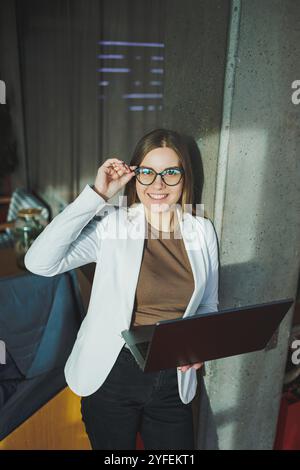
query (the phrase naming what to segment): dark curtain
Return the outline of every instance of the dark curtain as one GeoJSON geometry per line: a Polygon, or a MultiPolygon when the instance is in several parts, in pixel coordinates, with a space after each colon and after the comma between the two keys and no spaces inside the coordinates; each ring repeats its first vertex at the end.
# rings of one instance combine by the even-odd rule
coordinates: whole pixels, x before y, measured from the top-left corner
{"type": "MultiPolygon", "coordinates": [[[[10,140],[14,141],[15,149],[18,156],[18,166],[17,170],[14,174],[14,184],[10,187],[23,185],[28,187],[28,174],[24,125],[24,116],[22,78],[21,72],[19,42],[18,37],[16,15],[16,6],[14,1],[10,0],[1,0],[0,7],[0,78],[6,83],[6,104],[1,106],[5,107],[5,113],[7,116],[7,120],[11,121],[12,129],[10,140]]],[[[6,158],[1,151],[0,156],[2,162],[6,158]]],[[[3,133],[3,126],[1,122],[2,131],[3,133]]],[[[1,184],[4,182],[1,178],[1,184]]]]}
{"type": "Polygon", "coordinates": [[[129,162],[134,142],[146,131],[159,125],[162,111],[162,87],[163,77],[159,70],[154,73],[151,69],[163,69],[164,41],[165,3],[159,0],[144,2],[137,0],[110,1],[88,0],[8,0],[3,2],[5,15],[9,12],[9,26],[3,32],[14,39],[8,46],[13,52],[15,65],[13,73],[7,77],[8,96],[14,93],[17,85],[20,90],[19,103],[24,111],[22,127],[26,136],[22,150],[22,161],[15,179],[16,186],[25,181],[27,186],[35,190],[51,204],[54,214],[60,211],[64,203],[73,200],[86,184],[93,182],[98,168],[105,159],[115,155],[129,162]],[[142,97],[129,98],[124,95],[152,93],[153,99],[142,97]],[[130,69],[130,73],[121,71],[114,73],[108,69],[130,69]],[[129,109],[129,104],[136,105],[134,109],[129,109]],[[118,41],[117,45],[106,41],[118,41]]]}
{"type": "MultiPolygon", "coordinates": [[[[142,135],[156,127],[170,127],[193,137],[202,154],[207,182],[204,186],[204,197],[207,213],[213,216],[214,186],[221,119],[223,82],[225,65],[227,24],[229,0],[102,0],[1,0],[0,39],[0,79],[6,80],[7,96],[14,123],[20,163],[13,177],[13,187],[24,185],[34,190],[51,205],[54,215],[75,198],[85,185],[94,181],[97,169],[105,159],[116,156],[129,162],[135,144],[142,135]]],[[[202,183],[202,172],[200,168],[196,178],[199,188],[202,183]]],[[[195,152],[193,157],[195,165],[200,164],[199,152],[195,152]]]]}
{"type": "Polygon", "coordinates": [[[95,46],[97,38],[100,34],[100,20],[99,2],[92,1],[62,0],[58,1],[32,0],[27,1],[17,0],[16,6],[18,30],[20,39],[20,58],[23,76],[25,123],[27,141],[29,185],[48,198],[56,197],[68,202],[78,194],[83,182],[88,176],[88,169],[96,165],[101,143],[101,135],[97,130],[100,126],[96,97],[97,91],[95,77],[95,46]]]}

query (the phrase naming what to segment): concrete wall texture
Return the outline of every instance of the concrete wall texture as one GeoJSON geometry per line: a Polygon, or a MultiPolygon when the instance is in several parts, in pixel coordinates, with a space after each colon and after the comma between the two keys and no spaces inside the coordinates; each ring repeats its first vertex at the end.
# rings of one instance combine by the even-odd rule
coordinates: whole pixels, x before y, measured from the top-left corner
{"type": "MultiPolygon", "coordinates": [[[[291,297],[295,298],[299,271],[300,212],[299,197],[300,106],[292,103],[292,82],[300,77],[300,48],[295,47],[300,39],[300,15],[298,2],[293,0],[232,1],[228,32],[226,73],[224,85],[223,114],[216,178],[215,209],[215,225],[219,235],[221,271],[220,286],[220,301],[222,307],[245,305],[291,297]]],[[[207,363],[202,385],[197,445],[201,449],[272,449],[275,436],[292,316],[292,308],[281,325],[275,348],[207,363]]]]}

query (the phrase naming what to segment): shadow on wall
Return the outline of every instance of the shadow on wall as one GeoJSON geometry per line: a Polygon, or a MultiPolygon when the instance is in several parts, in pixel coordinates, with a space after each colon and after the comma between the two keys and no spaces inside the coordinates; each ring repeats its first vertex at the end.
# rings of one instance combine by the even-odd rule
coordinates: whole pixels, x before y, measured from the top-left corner
{"type": "Polygon", "coordinates": [[[192,170],[194,178],[194,200],[196,204],[201,204],[202,200],[202,195],[204,183],[204,172],[203,168],[202,157],[198,146],[195,140],[192,136],[186,134],[182,134],[185,141],[187,145],[191,159],[192,170]]]}
{"type": "MultiPolygon", "coordinates": [[[[198,418],[197,449],[213,450],[218,449],[243,449],[247,440],[247,449],[256,449],[258,444],[258,435],[266,435],[266,440],[259,443],[260,448],[270,448],[274,429],[274,422],[269,420],[268,415],[276,416],[278,412],[278,402],[285,369],[285,361],[277,358],[286,356],[286,348],[287,332],[290,328],[291,310],[263,350],[234,356],[205,363],[205,375],[199,377],[198,386],[201,397],[199,404],[198,418]],[[265,394],[269,390],[269,399],[265,405],[265,394]],[[259,406],[264,407],[261,414],[257,411],[259,406]],[[257,429],[257,433],[253,433],[253,429],[257,429]],[[224,438],[226,434],[226,442],[224,446],[224,438]]],[[[251,301],[242,299],[241,295],[248,278],[252,275],[252,282],[254,282],[253,273],[265,270],[259,262],[247,262],[233,265],[222,266],[222,275],[223,281],[220,286],[219,297],[225,299],[225,291],[230,292],[232,306],[243,306],[261,302],[265,302],[287,297],[282,291],[279,295],[266,294],[264,300],[258,290],[254,293],[251,301]]],[[[224,303],[219,305],[219,310],[230,307],[229,302],[226,306],[224,303]]],[[[263,274],[268,277],[268,266],[263,274]]]]}

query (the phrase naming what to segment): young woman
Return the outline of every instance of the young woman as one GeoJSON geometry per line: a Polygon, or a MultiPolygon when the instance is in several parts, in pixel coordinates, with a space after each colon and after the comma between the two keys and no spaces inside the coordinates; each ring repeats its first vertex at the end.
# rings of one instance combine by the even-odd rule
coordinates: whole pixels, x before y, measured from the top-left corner
{"type": "Polygon", "coordinates": [[[193,198],[193,178],[189,153],[180,133],[165,129],[155,129],[142,137],[137,144],[129,165],[117,158],[109,158],[99,167],[94,185],[87,185],[75,200],[56,216],[33,243],[25,257],[25,266],[36,274],[52,276],[91,262],[97,262],[88,311],[65,367],[66,380],[71,389],[80,396],[82,417],[93,449],[135,449],[136,433],[140,432],[146,449],[195,449],[192,409],[192,401],[196,393],[197,381],[196,370],[203,366],[199,363],[148,373],[142,371],[124,342],[121,331],[137,325],[153,324],[157,321],[216,311],[218,307],[218,253],[217,240],[211,221],[197,214],[193,198]],[[112,205],[107,202],[124,187],[125,205],[112,205]]]}

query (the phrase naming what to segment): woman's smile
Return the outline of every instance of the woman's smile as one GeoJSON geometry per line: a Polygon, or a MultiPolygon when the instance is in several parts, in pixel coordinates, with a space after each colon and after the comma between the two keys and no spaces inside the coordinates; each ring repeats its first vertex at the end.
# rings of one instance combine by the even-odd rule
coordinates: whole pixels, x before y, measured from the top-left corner
{"type": "Polygon", "coordinates": [[[154,193],[148,193],[148,195],[151,199],[156,200],[166,199],[168,196],[168,194],[154,193]]]}

